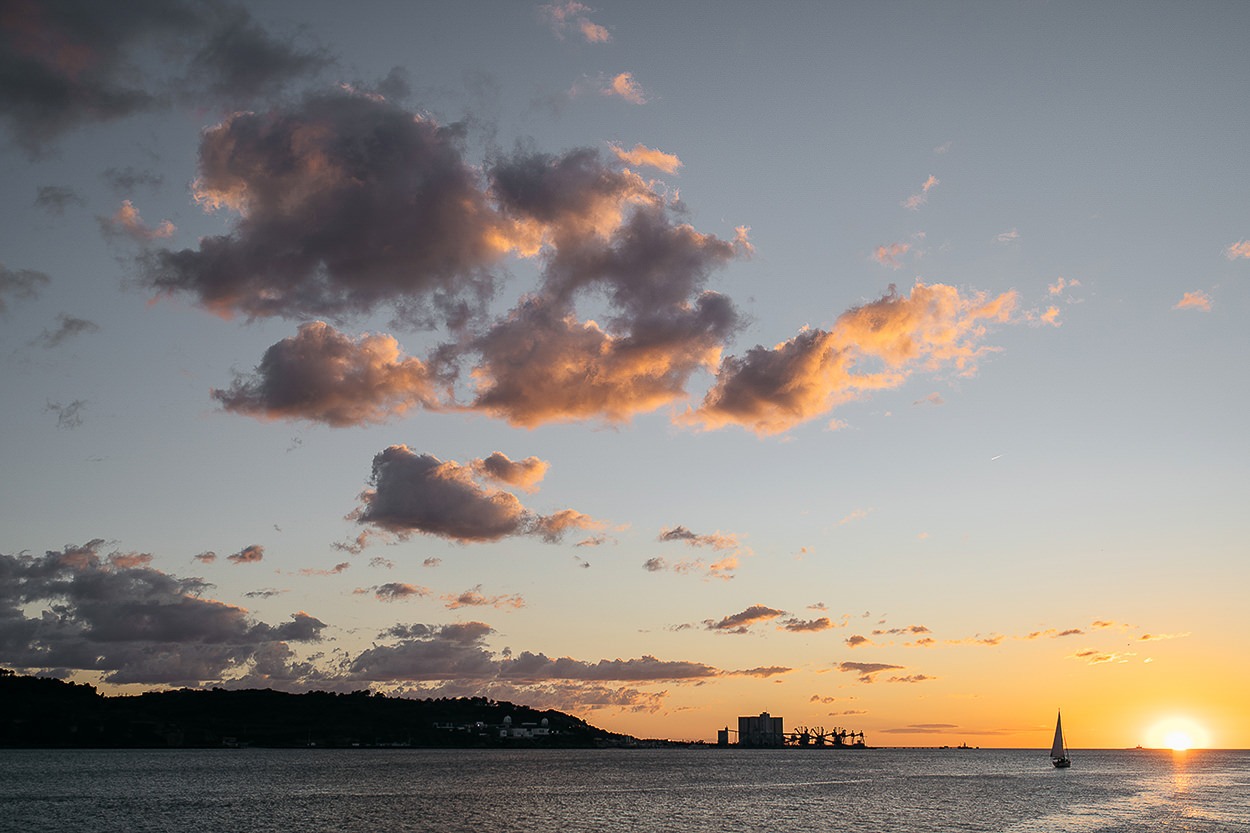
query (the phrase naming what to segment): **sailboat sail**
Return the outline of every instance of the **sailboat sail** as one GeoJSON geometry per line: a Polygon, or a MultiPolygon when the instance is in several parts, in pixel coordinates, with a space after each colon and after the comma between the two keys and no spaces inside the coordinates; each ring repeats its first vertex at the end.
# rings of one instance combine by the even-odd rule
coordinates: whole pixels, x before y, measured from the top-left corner
{"type": "Polygon", "coordinates": [[[1067,751],[1062,729],[1061,714],[1057,714],[1055,732],[1050,753],[1050,757],[1053,765],[1058,768],[1065,768],[1070,766],[1070,761],[1067,751]]]}
{"type": "Polygon", "coordinates": [[[1054,737],[1050,754],[1051,758],[1059,758],[1066,757],[1066,751],[1064,748],[1064,742],[1061,723],[1061,717],[1057,717],[1054,737]]]}

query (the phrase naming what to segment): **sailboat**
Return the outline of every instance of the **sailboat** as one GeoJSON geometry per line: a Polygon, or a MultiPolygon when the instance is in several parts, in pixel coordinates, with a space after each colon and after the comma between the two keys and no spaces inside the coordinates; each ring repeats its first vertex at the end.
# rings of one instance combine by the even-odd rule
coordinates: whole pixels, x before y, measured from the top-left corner
{"type": "Polygon", "coordinates": [[[1066,746],[1062,729],[1061,718],[1061,713],[1057,713],[1057,717],[1054,737],[1050,754],[1050,760],[1055,768],[1067,768],[1071,766],[1071,761],[1066,746]]]}

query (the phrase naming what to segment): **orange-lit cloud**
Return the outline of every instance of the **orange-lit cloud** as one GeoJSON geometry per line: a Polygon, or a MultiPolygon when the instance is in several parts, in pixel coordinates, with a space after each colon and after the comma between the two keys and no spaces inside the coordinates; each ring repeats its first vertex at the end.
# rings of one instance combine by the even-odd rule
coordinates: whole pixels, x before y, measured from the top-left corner
{"type": "Polygon", "coordinates": [[[585,514],[572,509],[565,509],[546,516],[536,516],[532,522],[531,534],[537,534],[550,543],[555,543],[562,539],[563,535],[570,530],[600,530],[606,527],[606,523],[595,519],[585,514]]]}
{"type": "Polygon", "coordinates": [[[486,458],[472,461],[471,466],[476,473],[491,480],[520,488],[528,492],[536,491],[539,483],[544,477],[549,468],[550,463],[533,456],[515,462],[501,452],[496,451],[486,458]]]}
{"type": "Polygon", "coordinates": [[[1058,320],[1060,313],[1059,307],[1054,306],[1050,306],[1044,310],[1029,310],[1024,312],[1024,319],[1034,325],[1047,325],[1057,327],[1062,326],[1062,322],[1058,320]]]}
{"type": "Polygon", "coordinates": [[[928,192],[941,182],[935,176],[929,175],[926,180],[922,183],[920,191],[911,195],[901,203],[904,207],[910,210],[916,210],[927,201],[928,192]]]}
{"type": "Polygon", "coordinates": [[[1066,279],[1060,275],[1054,283],[1048,285],[1048,290],[1049,294],[1054,295],[1062,294],[1065,289],[1080,287],[1081,285],[1080,281],[1075,279],[1066,279]]]}
{"type": "Polygon", "coordinates": [[[177,228],[169,220],[165,220],[155,227],[147,226],[130,200],[124,200],[121,206],[111,217],[100,218],[101,228],[108,234],[127,236],[139,242],[147,242],[172,237],[177,228]]]}
{"type": "Polygon", "coordinates": [[[1172,308],[1177,310],[1186,309],[1191,309],[1206,312],[1211,312],[1212,304],[1211,298],[1203,291],[1197,290],[1190,292],[1185,292],[1181,300],[1176,303],[1172,308]]]}
{"type": "Polygon", "coordinates": [[[591,21],[588,15],[596,10],[574,0],[565,1],[540,6],[539,11],[550,23],[553,33],[562,40],[568,30],[575,29],[587,43],[605,43],[611,40],[610,32],[604,27],[591,21]]]}
{"type": "Polygon", "coordinates": [[[517,594],[486,596],[481,591],[481,585],[477,585],[459,594],[446,594],[441,597],[448,609],[457,609],[465,607],[486,606],[493,607],[497,609],[517,609],[525,606],[524,598],[517,594]]]}
{"type": "Polygon", "coordinates": [[[871,639],[860,634],[855,634],[843,640],[848,648],[855,648],[873,644],[871,639]]]}
{"type": "Polygon", "coordinates": [[[896,270],[902,267],[902,263],[897,259],[902,255],[909,251],[911,247],[910,244],[902,242],[895,242],[887,245],[878,246],[874,252],[873,256],[876,261],[881,264],[896,270]]]}
{"type": "Polygon", "coordinates": [[[647,147],[641,144],[637,144],[630,150],[625,150],[618,145],[610,143],[609,147],[618,158],[627,163],[636,166],[649,166],[670,174],[675,173],[682,165],[681,160],[675,155],[647,147]]]}
{"type": "Polygon", "coordinates": [[[743,356],[723,359],[715,385],[698,408],[685,414],[684,420],[711,429],[734,423],[764,435],[782,432],[875,390],[898,387],[916,370],[935,371],[947,368],[964,377],[975,373],[978,360],[993,349],[980,344],[992,322],[1007,322],[1016,304],[1016,293],[1010,292],[991,298],[982,292],[963,297],[955,287],[917,283],[906,297],[892,288],[881,300],[852,309],[840,316],[829,331],[810,329],[770,349],[758,345],[743,356]]]}
{"type": "Polygon", "coordinates": [[[623,72],[614,76],[600,88],[600,94],[607,96],[616,96],[622,98],[631,103],[641,105],[647,102],[646,94],[630,72],[623,72]]]}
{"type": "Polygon", "coordinates": [[[328,569],[304,568],[299,570],[299,575],[310,576],[327,576],[339,574],[350,568],[351,566],[350,562],[341,562],[328,569]]]}
{"type": "Polygon", "coordinates": [[[1250,240],[1241,240],[1241,241],[1231,244],[1225,249],[1225,255],[1230,260],[1234,260],[1238,258],[1250,258],[1250,240]]]}
{"type": "Polygon", "coordinates": [[[264,419],[301,419],[341,427],[384,422],[416,406],[439,409],[437,381],[429,368],[418,359],[402,356],[397,341],[390,335],[365,335],[353,340],[323,321],[301,324],[296,335],[270,345],[253,374],[237,376],[229,388],[213,390],[211,394],[226,410],[264,419]]]}
{"type": "Polygon", "coordinates": [[[736,535],[717,532],[709,534],[697,534],[692,532],[684,526],[679,525],[674,527],[662,530],[656,540],[663,542],[679,541],[693,547],[709,547],[716,550],[724,550],[739,549],[741,545],[736,535]]]}

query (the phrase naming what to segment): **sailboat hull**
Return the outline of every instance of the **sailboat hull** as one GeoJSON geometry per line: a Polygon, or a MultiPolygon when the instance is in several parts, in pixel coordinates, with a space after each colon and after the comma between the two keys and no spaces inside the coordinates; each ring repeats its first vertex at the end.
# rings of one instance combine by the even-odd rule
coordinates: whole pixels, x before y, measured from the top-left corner
{"type": "Polygon", "coordinates": [[[1065,757],[1064,758],[1052,759],[1052,763],[1055,768],[1069,768],[1071,765],[1071,760],[1065,757]]]}

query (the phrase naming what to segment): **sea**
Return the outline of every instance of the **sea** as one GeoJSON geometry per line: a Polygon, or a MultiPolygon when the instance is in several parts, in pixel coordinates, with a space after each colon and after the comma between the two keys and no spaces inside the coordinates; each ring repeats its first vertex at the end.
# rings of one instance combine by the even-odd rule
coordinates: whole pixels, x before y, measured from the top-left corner
{"type": "Polygon", "coordinates": [[[1250,751],[1074,750],[1071,769],[1053,770],[1044,751],[981,749],[753,750],[702,748],[572,750],[246,749],[208,750],[0,750],[0,831],[215,833],[257,831],[338,833],[543,831],[682,831],[853,831],[857,833],[908,833],[912,831],[993,831],[997,833],[1126,833],[1130,831],[1250,832],[1250,751]]]}

